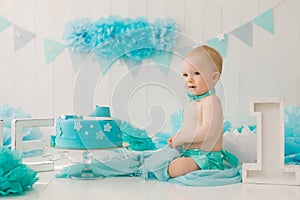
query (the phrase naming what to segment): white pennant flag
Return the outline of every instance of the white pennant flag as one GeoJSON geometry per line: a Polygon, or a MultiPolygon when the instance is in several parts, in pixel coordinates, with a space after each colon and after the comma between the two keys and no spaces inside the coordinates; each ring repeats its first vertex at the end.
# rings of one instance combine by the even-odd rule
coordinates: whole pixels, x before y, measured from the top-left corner
{"type": "Polygon", "coordinates": [[[21,48],[31,41],[33,39],[36,37],[36,34],[33,33],[27,30],[16,25],[13,26],[14,30],[14,37],[15,51],[19,50],[21,48]]]}

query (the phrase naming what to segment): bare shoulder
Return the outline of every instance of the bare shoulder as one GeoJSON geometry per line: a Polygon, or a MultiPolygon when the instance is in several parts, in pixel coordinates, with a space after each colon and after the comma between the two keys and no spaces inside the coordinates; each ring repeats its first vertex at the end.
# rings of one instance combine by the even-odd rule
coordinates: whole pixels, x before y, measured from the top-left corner
{"type": "Polygon", "coordinates": [[[203,99],[203,104],[208,105],[206,106],[210,105],[216,107],[221,107],[222,105],[221,101],[218,96],[214,95],[211,95],[203,99]]]}

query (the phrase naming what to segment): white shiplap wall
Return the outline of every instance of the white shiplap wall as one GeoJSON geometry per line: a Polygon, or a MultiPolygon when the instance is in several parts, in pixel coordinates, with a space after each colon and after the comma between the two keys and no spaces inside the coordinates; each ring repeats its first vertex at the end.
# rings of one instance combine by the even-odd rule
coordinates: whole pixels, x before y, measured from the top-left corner
{"type": "MultiPolygon", "coordinates": [[[[73,90],[79,82],[80,76],[76,75],[72,67],[71,59],[67,49],[63,52],[50,64],[46,65],[44,56],[42,38],[48,38],[62,42],[61,37],[64,25],[68,21],[78,17],[86,17],[95,20],[102,16],[115,15],[134,17],[142,16],[146,17],[151,21],[158,17],[169,17],[173,19],[179,24],[181,32],[199,43],[216,36],[221,32],[227,33],[247,22],[266,10],[278,4],[280,0],[261,1],[257,0],[137,0],[55,0],[49,1],[25,0],[0,0],[0,15],[8,19],[15,24],[36,33],[37,37],[17,52],[14,51],[13,31],[12,27],[0,32],[0,103],[5,102],[13,106],[19,106],[36,117],[56,117],[62,114],[74,112],[74,103],[79,101],[73,97],[73,90]]],[[[253,48],[250,48],[233,36],[229,35],[228,49],[222,76],[222,84],[226,96],[222,99],[225,103],[224,109],[226,118],[236,125],[253,122],[248,113],[249,99],[257,97],[285,97],[288,105],[300,105],[300,93],[298,87],[300,80],[300,67],[297,61],[300,44],[300,0],[286,0],[274,8],[275,36],[269,33],[253,24],[253,48]]],[[[79,98],[81,107],[75,110],[83,114],[87,114],[95,104],[111,105],[113,100],[113,113],[118,114],[118,110],[130,109],[131,118],[136,125],[145,127],[151,123],[149,109],[153,106],[159,104],[164,108],[167,116],[181,106],[169,92],[150,84],[145,88],[141,88],[137,94],[132,97],[131,104],[127,106],[128,97],[140,84],[155,80],[173,80],[172,76],[179,72],[181,59],[175,56],[172,61],[170,75],[164,77],[155,66],[152,60],[147,60],[135,76],[131,75],[123,62],[114,64],[107,75],[98,79],[94,89],[88,83],[80,82],[82,88],[89,87],[94,99],[79,98]],[[118,105],[114,103],[112,92],[122,88],[120,100],[118,105]]],[[[181,80],[178,78],[178,91],[181,91],[181,80]]],[[[160,81],[168,87],[169,82],[160,81]]]]}

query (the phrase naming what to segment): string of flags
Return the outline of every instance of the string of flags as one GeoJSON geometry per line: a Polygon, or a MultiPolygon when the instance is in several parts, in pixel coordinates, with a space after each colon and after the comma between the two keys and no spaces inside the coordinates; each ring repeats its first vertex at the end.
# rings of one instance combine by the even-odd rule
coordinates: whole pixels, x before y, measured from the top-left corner
{"type": "MultiPolygon", "coordinates": [[[[228,40],[228,35],[230,34],[236,37],[245,44],[250,47],[253,47],[253,24],[261,28],[274,35],[274,26],[273,7],[256,17],[252,20],[236,28],[228,33],[222,33],[215,37],[208,39],[205,43],[209,45],[218,50],[224,59],[226,57],[228,40]]],[[[14,24],[5,18],[0,15],[0,32],[12,26],[13,26],[13,31],[15,51],[17,51],[23,47],[35,38],[36,38],[36,34],[32,32],[14,24]]],[[[66,45],[51,39],[47,38],[43,38],[44,52],[46,64],[51,63],[60,53],[64,51],[67,47],[66,45]]],[[[167,53],[157,55],[152,58],[164,75],[166,75],[170,66],[173,54],[169,52],[165,52],[167,53]]],[[[69,51],[72,62],[73,68],[76,73],[80,66],[80,65],[88,54],[76,53],[70,50],[69,51]]],[[[140,64],[128,61],[125,61],[125,62],[131,72],[136,74],[137,70],[130,70],[131,69],[138,66],[140,64]]],[[[190,43],[183,47],[177,48],[178,51],[184,51],[186,52],[194,48],[195,44],[190,43]]],[[[98,61],[100,68],[103,63],[103,59],[102,61],[98,59],[98,61]]],[[[101,69],[104,71],[106,69],[101,69]]]]}
{"type": "Polygon", "coordinates": [[[206,41],[207,44],[217,49],[223,57],[224,58],[226,57],[227,49],[228,38],[228,34],[232,34],[244,43],[250,47],[253,47],[253,24],[254,24],[267,31],[274,35],[274,25],[273,8],[266,11],[260,15],[256,17],[250,22],[246,23],[226,34],[222,33],[218,36],[210,39],[206,41]]]}

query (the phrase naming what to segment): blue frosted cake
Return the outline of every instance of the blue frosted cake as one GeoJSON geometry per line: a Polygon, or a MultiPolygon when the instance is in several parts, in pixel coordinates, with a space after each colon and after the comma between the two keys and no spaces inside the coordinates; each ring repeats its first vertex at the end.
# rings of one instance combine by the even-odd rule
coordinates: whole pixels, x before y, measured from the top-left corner
{"type": "Polygon", "coordinates": [[[88,117],[84,117],[75,115],[65,115],[58,118],[56,122],[56,133],[55,140],[53,145],[57,148],[82,149],[98,149],[120,147],[122,146],[122,135],[119,127],[116,121],[111,118],[110,113],[109,107],[103,107],[97,106],[95,110],[88,117]]]}

